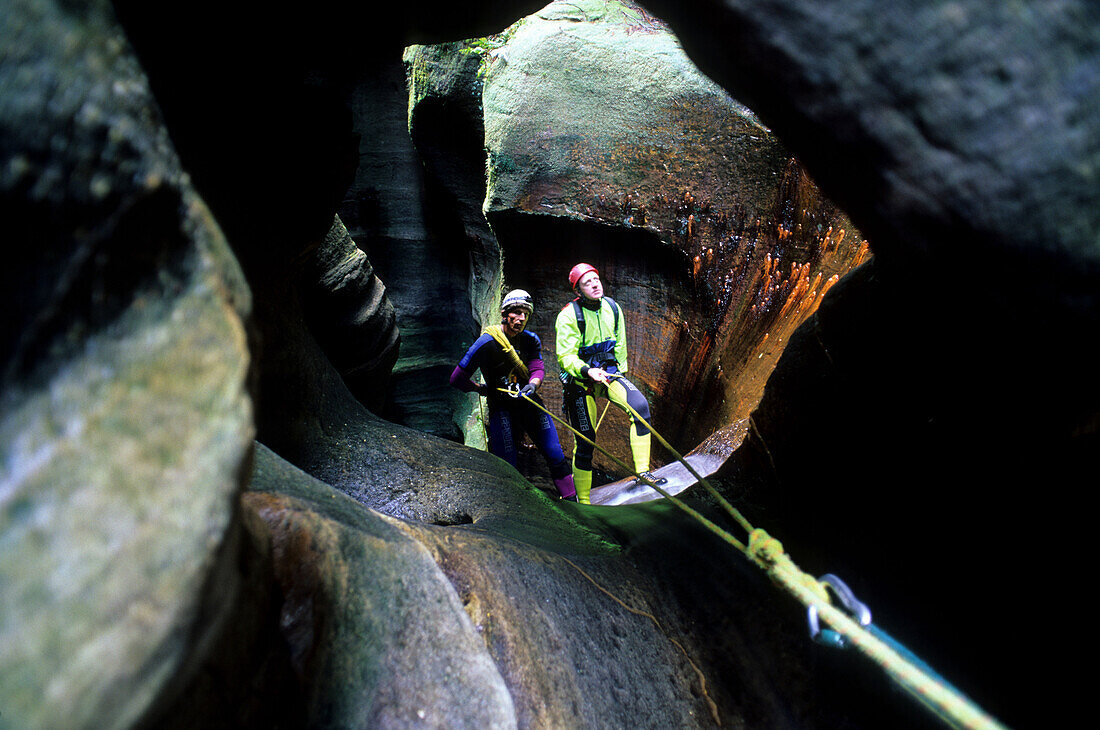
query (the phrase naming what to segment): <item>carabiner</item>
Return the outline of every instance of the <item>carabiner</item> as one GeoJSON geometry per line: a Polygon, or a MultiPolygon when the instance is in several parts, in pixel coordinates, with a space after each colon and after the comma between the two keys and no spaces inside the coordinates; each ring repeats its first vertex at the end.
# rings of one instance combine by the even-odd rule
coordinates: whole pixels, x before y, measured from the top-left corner
{"type": "MultiPolygon", "coordinates": [[[[862,626],[868,626],[872,620],[870,609],[855,597],[852,591],[843,580],[832,574],[826,574],[819,577],[819,582],[825,585],[827,589],[832,589],[841,608],[851,615],[862,626]]],[[[844,636],[833,630],[820,628],[816,606],[810,605],[807,617],[811,639],[818,643],[837,648],[843,648],[847,646],[848,642],[844,636]]]]}

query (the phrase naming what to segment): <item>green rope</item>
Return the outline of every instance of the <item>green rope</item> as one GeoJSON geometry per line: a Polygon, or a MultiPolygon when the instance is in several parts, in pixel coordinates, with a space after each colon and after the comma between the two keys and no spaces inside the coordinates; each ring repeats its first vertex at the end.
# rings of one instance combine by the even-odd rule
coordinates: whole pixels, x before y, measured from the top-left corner
{"type": "Polygon", "coordinates": [[[694,469],[635,409],[624,403],[627,410],[655,436],[717,501],[748,534],[747,545],[685,503],[640,474],[529,397],[522,397],[642,481],[720,538],[740,551],[806,607],[814,606],[822,620],[880,667],[900,686],[949,726],[969,730],[1005,730],[1004,726],[936,674],[910,652],[894,642],[893,646],[834,606],[824,585],[798,567],[785,552],[781,542],[763,530],[756,528],[694,469]]]}
{"type": "Polygon", "coordinates": [[[594,431],[598,433],[599,428],[602,422],[608,411],[611,402],[612,401],[608,400],[602,413],[595,427],[594,431]]]}
{"type": "MultiPolygon", "coordinates": [[[[527,396],[520,396],[570,431],[577,437],[592,445],[596,449],[602,453],[628,472],[632,474],[698,521],[719,537],[743,552],[746,546],[720,527],[692,508],[654,483],[649,479],[637,473],[620,459],[603,448],[544,407],[527,396]]],[[[511,393],[506,388],[497,388],[500,392],[511,393]]]]}
{"type": "MultiPolygon", "coordinates": [[[[666,448],[713,497],[717,500],[719,504],[741,527],[747,535],[753,531],[753,527],[745,517],[735,508],[703,477],[696,471],[676,449],[654,429],[652,425],[627,403],[623,402],[625,407],[637,421],[645,425],[662,446],[666,448]]],[[[611,377],[622,378],[623,376],[615,374],[611,377]]]]}

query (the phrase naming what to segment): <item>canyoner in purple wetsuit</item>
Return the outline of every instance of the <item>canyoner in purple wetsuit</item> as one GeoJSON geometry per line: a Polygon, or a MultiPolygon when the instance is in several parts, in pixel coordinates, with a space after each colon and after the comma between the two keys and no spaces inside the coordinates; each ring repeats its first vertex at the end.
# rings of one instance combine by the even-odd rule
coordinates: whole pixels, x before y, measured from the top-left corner
{"type": "Polygon", "coordinates": [[[556,429],[550,417],[523,397],[543,405],[536,391],[545,376],[539,336],[525,329],[533,312],[533,300],[525,290],[513,290],[504,297],[501,307],[502,323],[487,328],[468,350],[450,376],[450,384],[466,392],[476,391],[487,399],[489,415],[487,428],[490,452],[516,467],[518,448],[524,433],[528,434],[546,460],[555,485],[562,499],[577,501],[571,468],[561,447],[556,429]],[[481,386],[472,381],[471,376],[479,368],[487,385],[481,386]],[[501,392],[498,388],[508,389],[512,394],[501,392]]]}

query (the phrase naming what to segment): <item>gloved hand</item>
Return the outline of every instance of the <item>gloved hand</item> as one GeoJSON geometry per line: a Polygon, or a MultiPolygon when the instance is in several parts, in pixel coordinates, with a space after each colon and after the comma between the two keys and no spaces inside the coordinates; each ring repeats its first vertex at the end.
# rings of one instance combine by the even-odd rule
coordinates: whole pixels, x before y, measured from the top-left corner
{"type": "Polygon", "coordinates": [[[518,395],[520,398],[533,396],[536,390],[536,386],[534,384],[528,383],[521,388],[518,393],[518,395]]]}

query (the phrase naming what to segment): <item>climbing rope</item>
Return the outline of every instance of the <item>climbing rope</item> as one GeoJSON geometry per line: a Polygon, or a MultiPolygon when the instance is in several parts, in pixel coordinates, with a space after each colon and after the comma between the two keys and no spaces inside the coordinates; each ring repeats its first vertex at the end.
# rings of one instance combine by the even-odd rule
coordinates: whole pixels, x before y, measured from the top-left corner
{"type": "Polygon", "coordinates": [[[607,413],[612,401],[608,400],[601,415],[596,424],[594,431],[598,433],[599,428],[603,420],[607,413]]]}
{"type": "Polygon", "coordinates": [[[708,693],[706,678],[699,666],[695,663],[682,643],[668,634],[657,619],[652,613],[633,607],[625,602],[601,584],[574,562],[564,556],[558,557],[573,568],[598,590],[606,595],[624,609],[632,614],[648,618],[665,638],[678,648],[695,674],[699,683],[700,691],[707,704],[716,726],[722,725],[717,705],[708,693]]]}
{"type": "Polygon", "coordinates": [[[897,684],[947,725],[968,730],[1005,730],[1004,726],[929,668],[926,664],[880,629],[860,623],[832,604],[828,590],[822,582],[801,570],[785,552],[781,542],[762,529],[756,528],[703,477],[629,404],[623,404],[638,423],[644,424],[657,439],[691,474],[745,532],[747,538],[740,540],[684,502],[645,477],[529,397],[520,396],[642,481],[721,539],[730,544],[768,574],[770,578],[808,608],[812,616],[820,616],[840,638],[840,643],[850,644],[885,671],[897,684]]]}

